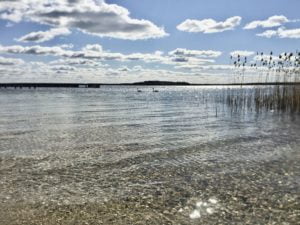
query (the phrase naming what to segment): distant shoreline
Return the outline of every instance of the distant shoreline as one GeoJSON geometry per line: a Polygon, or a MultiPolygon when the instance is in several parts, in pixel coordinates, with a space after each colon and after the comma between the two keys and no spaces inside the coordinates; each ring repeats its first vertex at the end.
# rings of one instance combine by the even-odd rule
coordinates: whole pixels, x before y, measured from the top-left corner
{"type": "Polygon", "coordinates": [[[257,83],[221,83],[217,84],[205,83],[201,84],[182,82],[157,81],[144,81],[146,82],[128,83],[31,83],[27,82],[13,83],[15,82],[9,83],[0,83],[0,88],[99,88],[102,86],[267,86],[288,85],[300,85],[300,82],[279,82],[257,83]]]}

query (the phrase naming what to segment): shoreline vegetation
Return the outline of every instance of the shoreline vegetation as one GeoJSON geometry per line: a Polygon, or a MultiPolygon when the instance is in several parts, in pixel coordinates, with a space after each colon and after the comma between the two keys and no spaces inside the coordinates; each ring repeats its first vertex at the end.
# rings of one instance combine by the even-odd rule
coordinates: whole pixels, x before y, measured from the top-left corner
{"type": "Polygon", "coordinates": [[[253,107],[257,113],[263,110],[270,111],[296,113],[300,113],[300,90],[299,86],[300,74],[300,51],[290,52],[285,52],[276,56],[272,51],[269,53],[257,52],[253,60],[249,62],[248,57],[239,55],[229,57],[231,63],[235,67],[234,75],[234,80],[239,82],[241,86],[240,90],[227,90],[226,97],[226,101],[233,111],[244,111],[248,109],[253,110],[253,107]],[[276,84],[283,84],[281,85],[274,85],[267,88],[257,85],[256,85],[255,93],[251,95],[247,94],[246,88],[241,88],[244,86],[245,74],[249,70],[258,76],[260,82],[265,84],[272,82],[276,84]]]}

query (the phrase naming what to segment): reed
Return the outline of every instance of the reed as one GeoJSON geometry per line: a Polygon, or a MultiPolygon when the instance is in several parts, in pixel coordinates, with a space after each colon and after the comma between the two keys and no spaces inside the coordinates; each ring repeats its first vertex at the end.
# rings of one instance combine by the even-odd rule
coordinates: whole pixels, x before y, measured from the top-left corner
{"type": "Polygon", "coordinates": [[[283,85],[282,86],[260,87],[256,87],[253,92],[247,91],[245,87],[239,90],[229,90],[225,93],[226,97],[226,102],[233,112],[239,112],[247,110],[259,112],[266,111],[286,112],[293,113],[300,113],[300,86],[294,85],[296,86],[291,85],[287,86],[283,85]]]}
{"type": "Polygon", "coordinates": [[[300,113],[300,87],[299,83],[300,79],[300,52],[290,53],[285,52],[277,56],[276,57],[271,50],[270,54],[259,53],[258,51],[252,62],[248,62],[247,57],[243,57],[239,55],[236,57],[231,57],[235,69],[234,80],[241,84],[241,88],[237,90],[236,89],[228,90],[226,94],[226,102],[233,111],[250,110],[254,110],[258,112],[265,111],[271,111],[295,113],[300,113]],[[260,85],[255,87],[255,92],[249,93],[244,85],[245,83],[245,72],[251,75],[257,77],[259,83],[267,83],[271,82],[276,84],[272,86],[266,86],[260,85]]]}

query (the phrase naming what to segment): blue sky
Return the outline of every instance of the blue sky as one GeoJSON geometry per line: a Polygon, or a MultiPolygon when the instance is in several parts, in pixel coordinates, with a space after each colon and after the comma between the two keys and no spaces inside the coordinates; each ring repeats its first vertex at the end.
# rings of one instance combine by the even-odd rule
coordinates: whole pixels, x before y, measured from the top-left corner
{"type": "Polygon", "coordinates": [[[229,80],[233,72],[229,65],[230,55],[237,51],[241,55],[253,60],[258,50],[267,53],[273,51],[276,55],[286,51],[291,52],[300,49],[300,17],[299,12],[300,4],[299,0],[250,0],[212,0],[208,1],[196,0],[127,0],[49,0],[43,1],[31,0],[0,1],[0,82],[14,81],[81,82],[128,82],[146,80],[164,80],[185,81],[201,83],[222,82],[229,80]]]}

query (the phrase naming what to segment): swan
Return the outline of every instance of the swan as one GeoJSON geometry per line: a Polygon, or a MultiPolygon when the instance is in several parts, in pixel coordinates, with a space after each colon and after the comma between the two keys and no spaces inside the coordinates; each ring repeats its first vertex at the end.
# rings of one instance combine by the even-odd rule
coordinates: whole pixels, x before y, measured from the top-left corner
{"type": "Polygon", "coordinates": [[[153,87],[152,90],[153,88],[153,92],[159,92],[159,91],[154,89],[153,87]]]}

